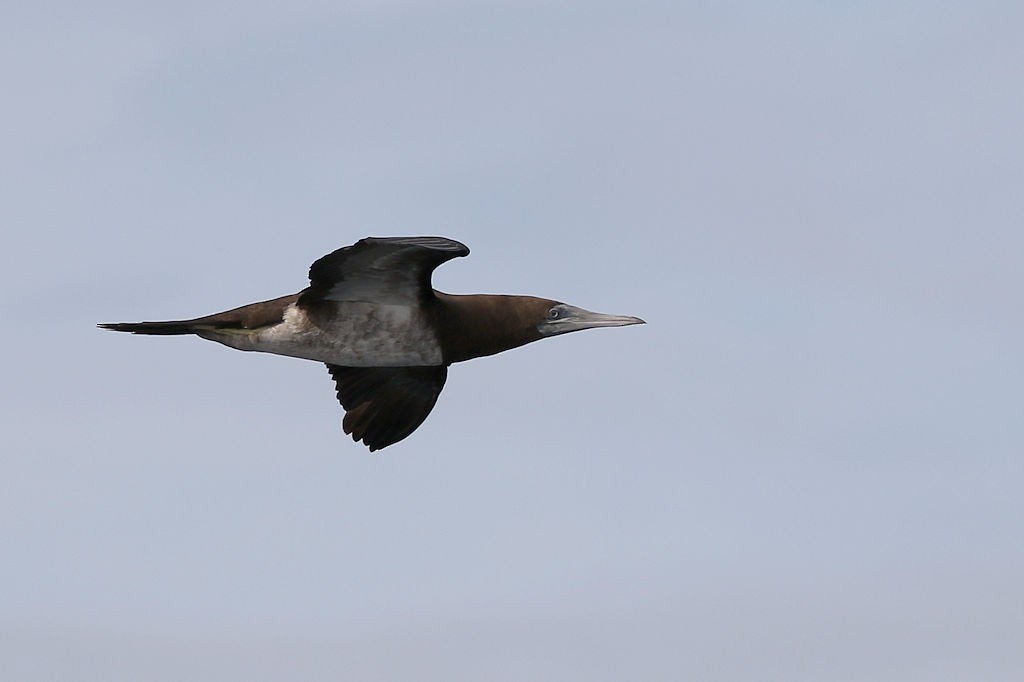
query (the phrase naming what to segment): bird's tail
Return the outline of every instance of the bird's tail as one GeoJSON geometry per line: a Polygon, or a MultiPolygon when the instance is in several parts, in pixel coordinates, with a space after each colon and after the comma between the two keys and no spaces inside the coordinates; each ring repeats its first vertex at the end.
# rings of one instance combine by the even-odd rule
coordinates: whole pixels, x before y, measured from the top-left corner
{"type": "Polygon", "coordinates": [[[96,326],[108,330],[148,335],[180,335],[196,333],[201,327],[196,320],[180,320],[178,321],[142,322],[134,323],[101,323],[96,326]]]}
{"type": "Polygon", "coordinates": [[[187,320],[128,323],[100,323],[98,327],[114,331],[148,335],[175,335],[196,334],[213,331],[252,330],[280,323],[284,318],[286,310],[299,299],[299,294],[293,294],[284,297],[247,305],[224,312],[187,320]]]}

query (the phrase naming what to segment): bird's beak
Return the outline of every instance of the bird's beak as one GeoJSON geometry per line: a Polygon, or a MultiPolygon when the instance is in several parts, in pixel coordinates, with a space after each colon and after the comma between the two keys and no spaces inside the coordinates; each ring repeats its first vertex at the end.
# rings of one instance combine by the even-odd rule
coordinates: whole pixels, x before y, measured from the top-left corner
{"type": "Polygon", "coordinates": [[[560,317],[545,321],[539,328],[541,333],[549,335],[560,334],[587,329],[605,327],[615,327],[639,324],[645,324],[644,320],[637,317],[593,312],[573,306],[562,304],[557,307],[560,313],[560,317]]]}

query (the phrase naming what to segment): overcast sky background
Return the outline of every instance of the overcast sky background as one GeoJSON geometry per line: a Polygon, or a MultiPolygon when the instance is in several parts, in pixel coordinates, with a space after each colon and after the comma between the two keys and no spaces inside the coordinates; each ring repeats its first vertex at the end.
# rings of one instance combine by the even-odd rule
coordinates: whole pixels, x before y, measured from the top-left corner
{"type": "Polygon", "coordinates": [[[1024,287],[1024,8],[1013,2],[718,3],[203,2],[16,3],[3,9],[0,183],[4,453],[0,459],[0,669],[7,680],[766,680],[793,681],[1017,680],[1024,669],[1024,327],[1020,297],[1024,287]],[[464,241],[474,252],[439,269],[434,286],[450,292],[528,293],[649,320],[647,326],[575,334],[454,367],[434,413],[412,437],[374,456],[342,435],[331,379],[318,363],[234,351],[193,338],[140,338],[95,330],[95,322],[192,317],[300,290],[313,259],[367,235],[439,234],[464,241]]]}

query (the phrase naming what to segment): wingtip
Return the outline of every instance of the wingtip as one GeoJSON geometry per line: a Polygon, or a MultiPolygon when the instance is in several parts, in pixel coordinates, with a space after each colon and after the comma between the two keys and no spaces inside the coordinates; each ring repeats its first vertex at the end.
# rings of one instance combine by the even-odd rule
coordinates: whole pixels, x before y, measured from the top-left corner
{"type": "Polygon", "coordinates": [[[365,429],[359,431],[353,428],[351,424],[347,425],[343,419],[343,432],[351,437],[356,444],[360,444],[364,446],[372,453],[384,448],[393,443],[385,443],[382,445],[379,441],[375,441],[371,438],[367,438],[367,434],[365,433],[365,429]]]}
{"type": "Polygon", "coordinates": [[[469,255],[470,249],[461,242],[450,238],[437,236],[377,237],[368,236],[358,242],[368,245],[377,244],[395,244],[421,247],[453,253],[455,257],[461,257],[469,255]]]}

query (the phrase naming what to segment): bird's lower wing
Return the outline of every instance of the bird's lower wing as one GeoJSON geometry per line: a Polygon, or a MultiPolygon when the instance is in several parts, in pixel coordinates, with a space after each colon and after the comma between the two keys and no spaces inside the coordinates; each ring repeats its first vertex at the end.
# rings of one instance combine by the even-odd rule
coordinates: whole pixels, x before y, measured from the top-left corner
{"type": "Polygon", "coordinates": [[[357,442],[361,440],[372,451],[387,447],[405,438],[421,425],[432,410],[445,383],[447,372],[447,366],[395,367],[355,367],[327,364],[328,369],[336,384],[338,400],[346,412],[343,422],[343,430],[357,442]]]}

